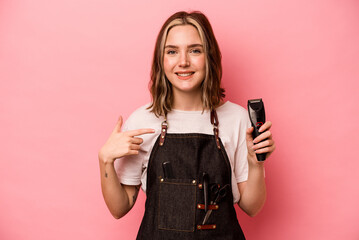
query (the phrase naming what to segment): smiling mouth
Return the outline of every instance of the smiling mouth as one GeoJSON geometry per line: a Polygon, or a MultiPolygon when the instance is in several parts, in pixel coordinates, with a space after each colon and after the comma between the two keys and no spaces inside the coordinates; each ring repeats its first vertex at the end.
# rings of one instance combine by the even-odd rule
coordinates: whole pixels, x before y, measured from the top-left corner
{"type": "Polygon", "coordinates": [[[178,76],[185,77],[189,76],[194,74],[194,72],[190,72],[192,73],[176,73],[178,76]]]}

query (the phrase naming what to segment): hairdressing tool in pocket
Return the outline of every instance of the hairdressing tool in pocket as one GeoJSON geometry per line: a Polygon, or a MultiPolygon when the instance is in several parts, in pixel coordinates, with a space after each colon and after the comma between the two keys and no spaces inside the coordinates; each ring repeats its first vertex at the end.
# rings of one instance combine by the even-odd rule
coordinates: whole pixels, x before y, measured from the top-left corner
{"type": "Polygon", "coordinates": [[[164,176],[165,179],[172,179],[174,178],[171,162],[167,161],[165,162],[163,162],[162,165],[164,176]]]}
{"type": "MultiPolygon", "coordinates": [[[[211,193],[215,195],[216,197],[214,201],[211,201],[211,204],[215,205],[219,203],[227,194],[228,189],[230,186],[231,185],[227,184],[220,188],[218,184],[215,184],[211,186],[211,193]]],[[[206,223],[212,212],[212,209],[211,209],[207,211],[202,223],[203,226],[206,223]]]]}
{"type": "MultiPolygon", "coordinates": [[[[262,133],[259,132],[259,128],[265,123],[265,114],[264,105],[262,99],[251,99],[253,100],[248,100],[248,111],[251,124],[254,129],[252,133],[253,139],[254,139],[262,133]]],[[[260,154],[256,154],[258,162],[259,161],[264,161],[266,158],[266,153],[262,153],[260,154]]]]}

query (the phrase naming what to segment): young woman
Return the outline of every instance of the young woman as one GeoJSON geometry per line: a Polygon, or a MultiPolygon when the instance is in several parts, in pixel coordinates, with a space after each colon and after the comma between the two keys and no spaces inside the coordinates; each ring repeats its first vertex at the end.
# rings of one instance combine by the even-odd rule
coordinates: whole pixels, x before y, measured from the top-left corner
{"type": "Polygon", "coordinates": [[[102,192],[106,203],[112,215],[116,218],[121,218],[134,206],[140,185],[147,195],[144,217],[136,239],[245,239],[237,219],[234,207],[234,202],[250,216],[256,215],[264,205],[266,194],[264,175],[264,163],[257,161],[256,153],[266,153],[268,157],[276,148],[270,132],[271,122],[266,122],[259,130],[263,133],[253,140],[247,111],[240,106],[228,101],[224,103],[224,91],[221,87],[222,68],[220,51],[208,19],[201,12],[177,12],[164,23],[156,41],[151,76],[151,85],[152,103],[139,108],[129,117],[123,127],[121,117],[108,140],[99,152],[102,192]]]}

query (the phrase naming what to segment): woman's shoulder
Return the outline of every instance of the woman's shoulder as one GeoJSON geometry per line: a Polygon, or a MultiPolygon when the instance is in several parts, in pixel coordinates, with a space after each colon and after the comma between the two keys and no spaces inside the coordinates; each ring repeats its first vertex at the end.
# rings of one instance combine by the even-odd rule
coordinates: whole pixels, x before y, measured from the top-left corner
{"type": "Polygon", "coordinates": [[[155,116],[155,114],[149,109],[150,105],[150,103],[148,103],[144,105],[139,107],[130,114],[126,121],[126,124],[129,130],[130,129],[145,128],[152,127],[152,125],[156,124],[160,122],[161,122],[161,118],[155,116]]]}
{"type": "Polygon", "coordinates": [[[222,126],[226,126],[230,128],[237,126],[241,128],[247,128],[249,125],[249,119],[248,112],[245,108],[238,104],[227,101],[221,106],[217,109],[217,113],[219,122],[222,126]]]}
{"type": "Polygon", "coordinates": [[[224,104],[217,108],[217,112],[218,114],[230,117],[231,116],[235,116],[246,117],[247,115],[248,114],[246,109],[240,105],[229,101],[226,101],[224,104]]]}

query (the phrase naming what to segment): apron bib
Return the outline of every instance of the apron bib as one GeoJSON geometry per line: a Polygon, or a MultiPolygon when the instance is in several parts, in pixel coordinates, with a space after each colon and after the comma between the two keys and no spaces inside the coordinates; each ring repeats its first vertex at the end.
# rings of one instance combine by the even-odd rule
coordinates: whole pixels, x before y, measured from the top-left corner
{"type": "Polygon", "coordinates": [[[231,167],[223,145],[218,136],[218,119],[214,109],[211,113],[211,122],[214,128],[214,135],[193,133],[183,134],[167,133],[167,125],[166,118],[162,125],[162,130],[152,150],[148,164],[145,212],[136,240],[148,239],[161,240],[219,239],[224,240],[245,239],[237,218],[233,203],[231,180],[231,167]],[[163,162],[170,162],[170,171],[165,174],[173,176],[165,176],[163,162]],[[207,221],[203,223],[206,214],[205,205],[205,199],[207,203],[207,211],[212,210],[207,221]],[[219,200],[217,189],[222,189],[225,196],[219,200]],[[204,189],[206,184],[208,190],[206,197],[204,189]],[[220,201],[215,202],[216,198],[220,201]]]}

